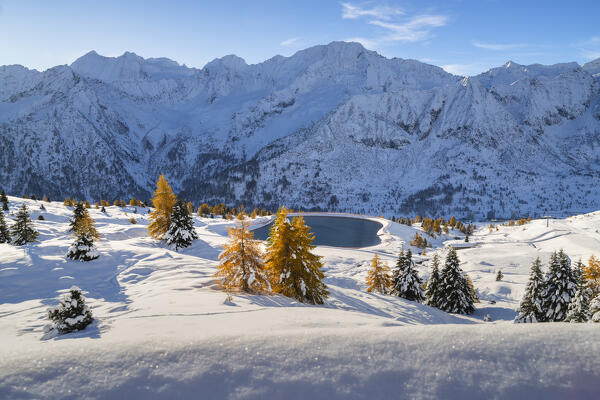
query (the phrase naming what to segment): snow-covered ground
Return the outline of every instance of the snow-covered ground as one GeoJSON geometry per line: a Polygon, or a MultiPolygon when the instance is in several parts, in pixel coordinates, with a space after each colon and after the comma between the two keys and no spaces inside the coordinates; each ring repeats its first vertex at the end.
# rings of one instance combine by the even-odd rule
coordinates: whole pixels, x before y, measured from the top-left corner
{"type": "MultiPolygon", "coordinates": [[[[600,327],[590,324],[512,324],[532,260],[539,255],[545,263],[552,251],[564,248],[571,258],[587,260],[592,253],[600,256],[600,212],[558,220],[535,220],[526,225],[489,230],[486,223],[469,238],[474,247],[458,251],[464,270],[470,274],[481,299],[473,316],[457,316],[398,298],[366,292],[364,280],[375,252],[392,267],[399,249],[406,247],[418,229],[382,220],[382,244],[370,248],[346,249],[320,246],[316,252],[323,256],[331,296],[322,307],[305,305],[284,297],[232,294],[233,302],[225,302],[226,294],[218,289],[212,276],[231,221],[194,217],[199,239],[190,248],[176,252],[147,236],[147,208],[107,207],[107,213],[89,209],[103,238],[97,244],[101,258],[85,263],[66,260],[64,255],[73,239],[66,232],[72,209],[57,202],[43,203],[47,211],[39,211],[42,202],[9,197],[11,213],[23,202],[28,204],[40,236],[37,243],[21,247],[0,244],[0,398],[456,398],[592,398],[600,389],[600,327]],[[57,304],[57,296],[73,285],[83,288],[96,321],[84,331],[46,340],[43,335],[47,307],[57,304]],[[501,282],[494,280],[499,269],[505,274],[501,282]],[[486,314],[491,314],[492,323],[483,323],[486,314]],[[36,220],[41,212],[46,221],[36,220]]],[[[436,248],[416,257],[422,277],[429,276],[428,259],[437,251],[444,257],[443,241],[454,239],[452,235],[432,241],[436,248]]],[[[257,226],[269,222],[266,216],[252,221],[257,226]]]]}

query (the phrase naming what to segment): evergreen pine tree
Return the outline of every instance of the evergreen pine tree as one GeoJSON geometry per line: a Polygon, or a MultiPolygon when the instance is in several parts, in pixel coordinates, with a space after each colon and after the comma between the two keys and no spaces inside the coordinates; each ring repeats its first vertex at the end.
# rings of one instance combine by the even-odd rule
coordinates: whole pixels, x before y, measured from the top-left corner
{"type": "Polygon", "coordinates": [[[268,272],[273,291],[296,299],[301,302],[309,302],[315,304],[322,304],[324,300],[329,294],[326,286],[322,281],[324,277],[323,266],[320,260],[321,257],[312,253],[314,236],[304,222],[301,216],[295,217],[291,224],[287,219],[287,211],[283,206],[279,211],[271,228],[270,235],[267,241],[267,250],[265,266],[268,272]]]}
{"type": "Polygon", "coordinates": [[[17,213],[16,218],[15,224],[11,227],[11,233],[14,245],[20,246],[30,242],[34,242],[39,234],[34,228],[26,205],[24,202],[22,206],[17,213]]]}
{"type": "Polygon", "coordinates": [[[397,280],[394,289],[396,295],[411,301],[423,302],[425,298],[423,292],[422,285],[422,281],[420,278],[412,260],[412,253],[410,249],[408,249],[404,256],[403,263],[403,267],[397,280]]]}
{"type": "Polygon", "coordinates": [[[590,305],[590,309],[591,321],[595,323],[600,323],[600,294],[599,294],[591,301],[590,305]]]}
{"type": "Polygon", "coordinates": [[[224,252],[218,257],[221,261],[217,268],[217,272],[214,276],[218,278],[221,287],[227,290],[241,290],[247,292],[264,292],[270,290],[269,282],[265,272],[264,265],[262,261],[263,254],[260,248],[260,242],[254,239],[254,234],[249,229],[249,221],[241,221],[238,227],[229,228],[229,242],[225,246],[224,252]]]}
{"type": "Polygon", "coordinates": [[[73,214],[69,220],[69,232],[75,232],[75,230],[80,220],[84,218],[87,213],[87,211],[85,208],[83,203],[79,202],[75,206],[73,210],[73,214]]]}
{"type": "Polygon", "coordinates": [[[48,317],[54,324],[54,328],[60,333],[67,333],[75,331],[82,330],[93,321],[92,313],[85,303],[85,299],[81,292],[80,287],[72,286],[67,294],[63,295],[59,301],[59,305],[48,310],[48,317]]]}
{"type": "Polygon", "coordinates": [[[439,256],[435,253],[432,260],[432,272],[427,282],[427,288],[425,294],[426,300],[425,304],[434,307],[438,307],[441,302],[441,285],[442,283],[439,269],[440,265],[439,256]]]}
{"type": "Polygon", "coordinates": [[[546,286],[543,295],[543,310],[546,312],[544,320],[551,321],[563,321],[565,320],[569,305],[574,296],[577,289],[577,282],[574,281],[574,275],[567,255],[561,249],[560,252],[552,254],[550,261],[549,270],[546,277],[546,286]]]}
{"type": "Polygon", "coordinates": [[[502,280],[504,276],[501,270],[498,270],[496,277],[496,281],[500,281],[502,280]]]}
{"type": "Polygon", "coordinates": [[[67,252],[66,257],[73,260],[84,261],[89,261],[99,258],[99,253],[94,244],[94,239],[98,238],[99,235],[94,226],[94,220],[88,215],[87,210],[79,220],[74,228],[73,233],[75,240],[69,248],[67,252]]]}
{"type": "Polygon", "coordinates": [[[157,183],[157,188],[152,199],[152,202],[155,209],[150,215],[150,219],[151,221],[147,228],[151,237],[158,239],[162,239],[169,229],[171,221],[170,220],[173,209],[177,199],[166,179],[163,173],[161,174],[157,183]]]}
{"type": "Polygon", "coordinates": [[[441,303],[439,308],[447,312],[463,314],[471,314],[474,310],[472,294],[467,280],[463,274],[457,254],[455,249],[450,248],[446,260],[444,268],[441,274],[441,303]]]}
{"type": "Polygon", "coordinates": [[[11,239],[8,227],[5,219],[4,214],[1,210],[0,213],[0,243],[10,243],[11,239]]]}
{"type": "Polygon", "coordinates": [[[400,278],[403,274],[403,272],[405,264],[405,254],[403,250],[400,250],[393,273],[393,290],[394,292],[397,285],[398,287],[400,278]]]}
{"type": "Polygon", "coordinates": [[[573,299],[569,305],[565,321],[574,323],[587,322],[590,318],[590,310],[591,290],[588,286],[586,278],[583,269],[583,265],[581,261],[578,261],[573,270],[574,275],[578,278],[577,290],[573,299]]]}
{"type": "Polygon", "coordinates": [[[197,239],[198,237],[194,227],[193,220],[189,213],[188,208],[184,202],[180,200],[178,200],[173,208],[173,211],[170,218],[170,226],[163,238],[168,245],[174,245],[176,250],[188,247],[192,244],[193,240],[197,239]]]}
{"type": "Polygon", "coordinates": [[[0,193],[0,200],[2,203],[2,209],[3,211],[7,211],[9,210],[8,203],[8,199],[6,194],[3,189],[0,193]]]}
{"type": "Polygon", "coordinates": [[[529,278],[522,301],[520,302],[519,313],[515,320],[515,323],[521,323],[540,322],[545,320],[545,313],[543,310],[543,295],[545,284],[543,274],[541,269],[542,267],[541,261],[538,257],[534,262],[531,268],[529,278]]]}
{"type": "Polygon", "coordinates": [[[376,291],[383,294],[389,294],[391,290],[393,285],[393,281],[391,276],[391,272],[388,266],[380,260],[378,255],[376,253],[372,260],[371,264],[371,268],[368,272],[366,280],[367,288],[367,292],[372,292],[376,291]]]}

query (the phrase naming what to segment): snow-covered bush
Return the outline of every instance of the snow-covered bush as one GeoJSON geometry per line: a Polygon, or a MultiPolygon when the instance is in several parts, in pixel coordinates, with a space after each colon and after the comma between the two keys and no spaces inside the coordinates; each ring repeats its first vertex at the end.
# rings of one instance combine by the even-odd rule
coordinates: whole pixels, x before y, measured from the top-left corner
{"type": "Polygon", "coordinates": [[[597,296],[591,301],[590,306],[591,321],[596,323],[600,323],[600,294],[597,296]]]}
{"type": "Polygon", "coordinates": [[[46,332],[54,330],[61,334],[81,330],[83,329],[93,321],[92,313],[85,304],[85,300],[80,288],[73,286],[70,290],[59,299],[59,305],[48,310],[48,317],[54,324],[45,328],[46,332]]]}
{"type": "Polygon", "coordinates": [[[72,243],[67,252],[66,257],[73,260],[82,261],[90,261],[98,258],[99,254],[91,236],[87,233],[80,233],[76,238],[76,240],[72,243]]]}

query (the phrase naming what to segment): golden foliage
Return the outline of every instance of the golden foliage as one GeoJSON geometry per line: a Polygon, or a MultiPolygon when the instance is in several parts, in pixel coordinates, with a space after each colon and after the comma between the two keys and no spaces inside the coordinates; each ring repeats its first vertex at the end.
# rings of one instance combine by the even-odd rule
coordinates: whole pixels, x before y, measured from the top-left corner
{"type": "Polygon", "coordinates": [[[366,278],[367,290],[369,292],[377,291],[383,294],[390,294],[393,287],[393,280],[390,269],[387,265],[380,260],[377,254],[375,254],[371,263],[371,268],[368,273],[366,278]]]}
{"type": "Polygon", "coordinates": [[[78,237],[81,235],[86,234],[95,239],[99,239],[100,235],[95,226],[95,221],[91,217],[86,209],[83,215],[77,222],[74,229],[74,236],[78,237]]]}
{"type": "Polygon", "coordinates": [[[249,229],[249,221],[241,221],[237,227],[233,227],[229,229],[229,241],[225,246],[224,252],[220,254],[219,258],[221,261],[217,268],[218,269],[215,275],[218,279],[220,286],[227,290],[241,290],[247,292],[264,292],[270,290],[270,286],[264,270],[264,265],[262,261],[263,254],[260,248],[260,241],[254,239],[254,234],[249,229]]]}
{"type": "Polygon", "coordinates": [[[288,211],[283,206],[279,211],[271,228],[270,235],[267,241],[267,252],[265,265],[273,291],[288,297],[294,298],[301,302],[309,302],[315,304],[322,304],[324,300],[329,294],[326,286],[322,281],[324,277],[323,266],[320,260],[322,258],[312,253],[315,247],[312,243],[315,236],[305,224],[304,219],[300,216],[294,218],[291,223],[287,218],[288,211]]]}
{"type": "Polygon", "coordinates": [[[593,298],[600,294],[600,261],[593,254],[589,260],[587,266],[584,266],[584,273],[586,278],[588,282],[589,287],[592,291],[592,298],[593,298]]]}
{"type": "Polygon", "coordinates": [[[427,240],[425,239],[416,232],[413,241],[410,242],[410,245],[416,247],[421,248],[425,249],[423,248],[427,247],[427,240]]]}
{"type": "Polygon", "coordinates": [[[166,179],[163,173],[161,174],[157,183],[157,188],[152,199],[152,202],[155,209],[150,215],[150,219],[151,221],[147,228],[150,236],[157,239],[161,239],[167,231],[169,227],[171,214],[177,199],[166,179]]]}

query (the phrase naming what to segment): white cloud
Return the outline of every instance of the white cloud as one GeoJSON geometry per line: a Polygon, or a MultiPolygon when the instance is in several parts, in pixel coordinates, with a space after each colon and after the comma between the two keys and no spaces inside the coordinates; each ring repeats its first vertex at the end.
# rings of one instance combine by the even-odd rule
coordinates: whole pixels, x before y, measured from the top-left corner
{"type": "Polygon", "coordinates": [[[525,47],[528,45],[520,43],[512,44],[502,44],[484,43],[474,40],[473,39],[472,44],[472,45],[478,48],[495,51],[503,51],[520,48],[525,47]]]}
{"type": "Polygon", "coordinates": [[[481,65],[473,64],[448,64],[439,66],[446,71],[452,74],[462,76],[473,76],[485,71],[490,68],[481,65]]]}
{"type": "Polygon", "coordinates": [[[404,14],[403,10],[399,8],[395,8],[384,6],[379,6],[371,8],[363,8],[359,6],[348,3],[341,3],[342,7],[342,18],[347,19],[357,19],[361,17],[372,17],[377,18],[383,20],[390,20],[393,16],[398,15],[402,15],[404,14]]]}
{"type": "Polygon", "coordinates": [[[280,45],[286,47],[286,46],[290,46],[296,43],[299,39],[298,37],[293,37],[295,38],[292,38],[285,40],[280,43],[280,45]]]}
{"type": "Polygon", "coordinates": [[[369,21],[369,23],[386,29],[389,31],[388,35],[383,37],[384,40],[393,41],[415,42],[424,40],[429,38],[431,29],[437,27],[441,27],[447,24],[448,18],[447,16],[439,15],[420,15],[412,17],[408,20],[402,23],[391,23],[378,20],[369,21]]]}
{"type": "Polygon", "coordinates": [[[349,42],[355,42],[359,43],[364,47],[370,50],[374,50],[378,47],[378,42],[366,38],[360,37],[352,37],[354,38],[349,38],[344,40],[344,41],[349,42]]]}
{"type": "Polygon", "coordinates": [[[379,35],[371,38],[361,37],[348,40],[356,41],[371,49],[375,49],[383,45],[395,42],[418,42],[427,40],[432,37],[431,31],[436,28],[446,25],[449,19],[448,16],[426,14],[422,15],[408,16],[401,9],[384,6],[379,6],[371,8],[366,8],[348,3],[341,3],[342,7],[342,18],[347,19],[356,19],[364,17],[368,18],[368,23],[381,28],[379,35]]]}
{"type": "Polygon", "coordinates": [[[594,36],[588,39],[577,43],[572,46],[577,48],[584,59],[590,60],[594,60],[600,57],[600,36],[594,36]]]}

